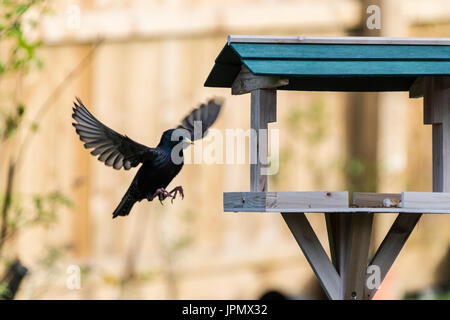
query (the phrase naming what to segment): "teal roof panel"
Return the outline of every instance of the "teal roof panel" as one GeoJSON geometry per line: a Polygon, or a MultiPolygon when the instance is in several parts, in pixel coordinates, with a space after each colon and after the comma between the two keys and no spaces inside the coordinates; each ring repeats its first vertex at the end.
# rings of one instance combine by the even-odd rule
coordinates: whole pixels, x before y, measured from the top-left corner
{"type": "Polygon", "coordinates": [[[278,88],[282,90],[335,91],[407,91],[418,76],[450,76],[450,45],[445,44],[435,45],[422,44],[414,45],[413,42],[406,44],[350,44],[322,43],[318,44],[304,43],[282,43],[228,42],[217,58],[214,66],[206,81],[204,86],[215,87],[231,87],[243,64],[255,75],[265,75],[278,76],[289,79],[289,85],[278,88]]]}

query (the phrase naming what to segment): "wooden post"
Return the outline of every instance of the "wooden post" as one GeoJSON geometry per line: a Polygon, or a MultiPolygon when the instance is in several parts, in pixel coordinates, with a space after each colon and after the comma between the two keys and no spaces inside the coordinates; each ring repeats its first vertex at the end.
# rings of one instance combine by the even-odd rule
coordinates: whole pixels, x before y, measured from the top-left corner
{"type": "Polygon", "coordinates": [[[268,123],[276,121],[276,89],[258,89],[251,91],[251,125],[252,133],[250,137],[251,154],[250,175],[250,190],[253,192],[263,192],[267,191],[267,176],[262,174],[261,175],[261,170],[267,166],[268,148],[268,123]]]}
{"type": "Polygon", "coordinates": [[[343,293],[342,293],[343,299],[361,300],[365,299],[364,293],[366,281],[366,273],[368,262],[368,256],[372,227],[373,217],[373,213],[354,213],[349,219],[349,229],[346,235],[346,251],[344,268],[341,273],[343,293]]]}
{"type": "Polygon", "coordinates": [[[239,95],[251,92],[251,126],[252,132],[250,136],[250,146],[251,152],[250,163],[250,191],[255,192],[263,192],[267,191],[267,176],[261,174],[261,168],[267,167],[268,145],[268,123],[276,121],[276,88],[288,84],[289,80],[278,77],[264,76],[256,76],[251,73],[245,65],[241,65],[241,70],[232,85],[232,95],[239,95]]]}

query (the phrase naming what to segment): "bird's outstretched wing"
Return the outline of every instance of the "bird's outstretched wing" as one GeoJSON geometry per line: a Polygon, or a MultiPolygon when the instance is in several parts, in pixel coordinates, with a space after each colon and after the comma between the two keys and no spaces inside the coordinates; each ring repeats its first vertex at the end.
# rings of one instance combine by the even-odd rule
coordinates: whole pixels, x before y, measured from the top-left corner
{"type": "Polygon", "coordinates": [[[221,99],[210,99],[207,104],[202,104],[183,119],[178,127],[189,131],[192,140],[197,140],[203,138],[207,133],[208,128],[214,123],[218,116],[220,112],[223,102],[221,99]],[[194,125],[196,121],[201,121],[201,132],[194,132],[194,125]]]}
{"type": "Polygon", "coordinates": [[[79,98],[75,99],[72,117],[77,123],[71,123],[76,129],[81,141],[84,141],[84,147],[88,149],[92,148],[91,155],[98,156],[98,160],[103,162],[108,166],[113,166],[113,168],[118,170],[123,167],[126,170],[136,166],[146,160],[154,157],[157,152],[157,150],[138,143],[134,141],[126,136],[120,134],[104,125],[99,121],[88,111],[79,98]]]}

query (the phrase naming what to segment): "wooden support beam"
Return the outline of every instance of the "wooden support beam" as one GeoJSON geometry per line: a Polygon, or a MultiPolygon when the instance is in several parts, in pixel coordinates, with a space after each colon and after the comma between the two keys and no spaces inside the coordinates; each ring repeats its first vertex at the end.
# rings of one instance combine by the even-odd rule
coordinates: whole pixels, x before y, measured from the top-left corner
{"type": "Polygon", "coordinates": [[[366,272],[373,217],[373,213],[365,213],[357,214],[325,213],[331,256],[334,265],[340,277],[341,283],[341,290],[340,294],[342,299],[364,299],[364,289],[366,278],[366,272]]]}
{"type": "Polygon", "coordinates": [[[343,270],[343,266],[345,262],[345,242],[346,222],[349,215],[344,213],[338,214],[334,213],[325,213],[325,217],[328,236],[328,240],[330,249],[330,258],[338,273],[341,274],[341,270],[343,270]]]}
{"type": "Polygon", "coordinates": [[[252,73],[248,69],[245,65],[242,65],[240,72],[234,81],[231,90],[233,95],[239,95],[251,92],[258,89],[273,89],[282,86],[289,85],[289,79],[282,79],[278,76],[256,76],[252,73]]]}
{"type": "MultiPolygon", "coordinates": [[[[382,282],[410,235],[419,220],[421,216],[420,214],[400,213],[385,237],[373,258],[369,264],[369,266],[375,266],[379,268],[380,274],[380,283],[382,282]]],[[[365,299],[372,299],[379,288],[372,288],[370,289],[365,286],[365,299]]]]}
{"type": "Polygon", "coordinates": [[[267,176],[262,173],[263,168],[267,168],[268,160],[268,123],[276,121],[276,89],[258,89],[251,92],[251,125],[252,133],[250,137],[250,146],[251,150],[250,165],[250,191],[267,191],[267,176]]]}
{"type": "Polygon", "coordinates": [[[353,192],[353,204],[357,207],[395,207],[400,204],[401,198],[401,194],[387,193],[380,193],[358,192],[353,192]]]}
{"type": "Polygon", "coordinates": [[[300,247],[327,295],[330,299],[334,300],[341,299],[341,287],[340,278],[336,270],[330,261],[320,242],[312,228],[304,213],[284,213],[282,215],[289,228],[300,247]]]}
{"type": "Polygon", "coordinates": [[[372,227],[373,217],[373,213],[364,213],[360,214],[352,214],[347,218],[349,221],[349,226],[348,230],[345,234],[346,238],[345,250],[344,254],[346,258],[343,269],[340,274],[343,282],[343,299],[361,300],[365,299],[364,293],[366,281],[366,273],[368,262],[368,256],[372,227]]]}
{"type": "Polygon", "coordinates": [[[328,234],[328,239],[330,250],[330,254],[331,260],[337,271],[340,276],[340,299],[344,299],[344,276],[346,268],[347,259],[348,251],[348,239],[347,235],[349,230],[349,224],[352,214],[348,213],[338,213],[335,212],[331,213],[325,213],[325,217],[327,230],[328,234]]]}

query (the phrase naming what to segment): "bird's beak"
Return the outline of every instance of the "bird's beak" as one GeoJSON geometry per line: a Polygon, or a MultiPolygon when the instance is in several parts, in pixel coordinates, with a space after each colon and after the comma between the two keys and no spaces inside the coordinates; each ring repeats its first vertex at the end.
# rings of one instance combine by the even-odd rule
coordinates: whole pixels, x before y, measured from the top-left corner
{"type": "Polygon", "coordinates": [[[191,140],[187,138],[184,138],[184,141],[192,145],[195,143],[191,140]]]}

